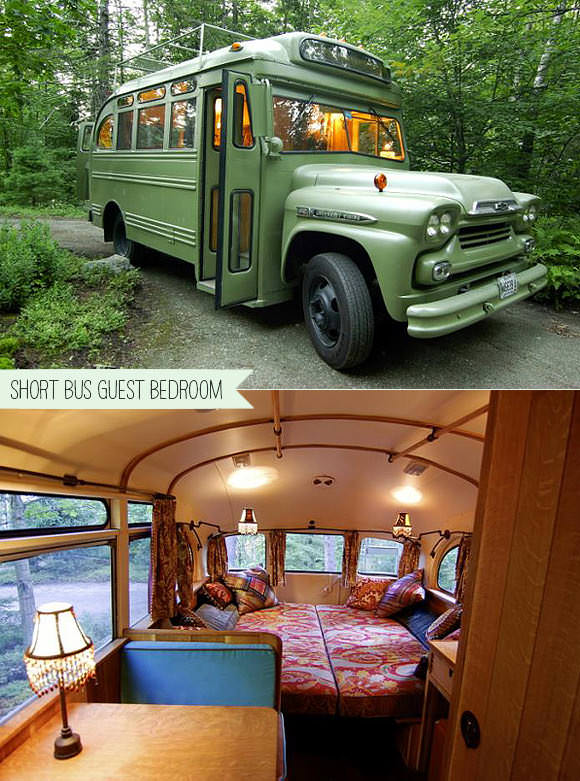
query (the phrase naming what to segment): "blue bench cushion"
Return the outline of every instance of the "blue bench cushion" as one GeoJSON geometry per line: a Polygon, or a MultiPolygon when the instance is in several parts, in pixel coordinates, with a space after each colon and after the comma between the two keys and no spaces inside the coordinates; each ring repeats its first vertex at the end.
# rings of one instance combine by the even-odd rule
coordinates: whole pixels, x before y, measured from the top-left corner
{"type": "Polygon", "coordinates": [[[217,705],[277,707],[276,696],[276,658],[274,649],[266,644],[234,644],[190,642],[131,641],[124,646],[122,655],[121,702],[137,703],[188,705],[217,705]]]}

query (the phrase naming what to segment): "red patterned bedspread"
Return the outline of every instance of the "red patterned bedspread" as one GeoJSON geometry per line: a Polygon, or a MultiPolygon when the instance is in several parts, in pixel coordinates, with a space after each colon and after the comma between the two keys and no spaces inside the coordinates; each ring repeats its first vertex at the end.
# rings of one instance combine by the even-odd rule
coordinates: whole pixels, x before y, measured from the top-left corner
{"type": "Polygon", "coordinates": [[[402,626],[392,619],[379,619],[371,612],[333,605],[318,605],[316,609],[320,620],[329,657],[339,691],[339,715],[363,717],[385,716],[394,717],[421,716],[424,682],[414,676],[414,670],[424,650],[420,643],[402,626]]]}
{"type": "Polygon", "coordinates": [[[335,714],[337,706],[337,690],[325,647],[315,607],[308,604],[282,603],[274,607],[245,614],[241,616],[236,626],[237,630],[271,632],[282,638],[283,650],[281,679],[282,709],[287,713],[298,713],[335,714]]]}

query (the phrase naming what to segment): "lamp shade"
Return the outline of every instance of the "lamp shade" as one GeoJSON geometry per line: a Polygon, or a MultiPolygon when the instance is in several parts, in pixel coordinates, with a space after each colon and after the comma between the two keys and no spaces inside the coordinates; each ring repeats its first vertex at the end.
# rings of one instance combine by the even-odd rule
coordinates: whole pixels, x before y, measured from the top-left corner
{"type": "Polygon", "coordinates": [[[59,687],[66,690],[76,690],[85,684],[87,680],[95,675],[94,647],[91,639],[85,635],[76,618],[71,604],[60,602],[51,602],[38,607],[35,615],[32,641],[24,656],[29,681],[32,689],[39,696],[59,687]]]}
{"type": "Polygon", "coordinates": [[[395,523],[393,526],[393,535],[396,537],[402,536],[406,537],[410,537],[413,531],[410,519],[409,513],[403,512],[399,512],[396,519],[395,523]]]}
{"type": "Polygon", "coordinates": [[[249,508],[244,508],[238,525],[238,532],[241,534],[257,534],[258,528],[257,520],[253,509],[249,508]]]}

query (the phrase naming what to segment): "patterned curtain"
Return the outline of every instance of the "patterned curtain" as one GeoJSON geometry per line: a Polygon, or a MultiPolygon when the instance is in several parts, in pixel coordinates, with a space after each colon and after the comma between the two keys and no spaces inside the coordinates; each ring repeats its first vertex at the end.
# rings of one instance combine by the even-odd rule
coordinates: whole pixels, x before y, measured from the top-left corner
{"type": "Polygon", "coordinates": [[[406,539],[403,545],[403,550],[399,561],[398,570],[398,579],[417,570],[419,566],[419,562],[421,547],[420,541],[416,540],[406,539]]]}
{"type": "Polygon", "coordinates": [[[357,531],[348,531],[344,533],[344,545],[342,565],[342,585],[345,587],[350,587],[354,585],[356,581],[357,570],[359,550],[359,536],[357,531]]]}
{"type": "Polygon", "coordinates": [[[270,579],[270,584],[273,588],[279,585],[285,585],[285,563],[286,541],[286,532],[283,530],[271,530],[268,534],[267,542],[268,546],[267,555],[267,569],[270,579]]]}
{"type": "Polygon", "coordinates": [[[225,537],[221,534],[217,534],[209,537],[207,541],[207,569],[210,580],[218,580],[224,577],[228,571],[228,561],[227,550],[225,542],[225,537]]]}
{"type": "Polygon", "coordinates": [[[154,497],[151,537],[151,573],[152,577],[150,607],[153,621],[164,619],[169,619],[175,615],[175,586],[177,571],[177,539],[175,521],[175,497],[159,494],[154,497]]]}
{"type": "Polygon", "coordinates": [[[195,607],[195,599],[192,587],[194,578],[195,566],[195,544],[192,533],[185,524],[177,524],[177,584],[180,608],[185,608],[191,610],[195,607]]]}
{"type": "Polygon", "coordinates": [[[456,584],[454,596],[458,603],[463,603],[466,582],[469,571],[469,563],[471,551],[471,535],[463,535],[460,542],[456,563],[455,576],[456,584]]]}

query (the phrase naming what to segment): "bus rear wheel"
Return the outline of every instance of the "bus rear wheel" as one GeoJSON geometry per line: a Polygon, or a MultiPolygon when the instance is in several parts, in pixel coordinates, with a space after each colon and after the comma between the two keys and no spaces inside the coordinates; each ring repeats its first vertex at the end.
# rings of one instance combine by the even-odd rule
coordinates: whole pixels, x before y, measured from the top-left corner
{"type": "Polygon", "coordinates": [[[370,293],[365,280],[358,266],[346,255],[330,252],[314,256],[306,266],[302,286],[302,299],[305,322],[313,345],[318,353],[329,365],[338,370],[348,369],[363,363],[368,357],[372,349],[374,333],[374,316],[370,293]]]}
{"type": "Polygon", "coordinates": [[[115,253],[129,259],[131,263],[136,265],[142,261],[143,257],[143,247],[139,244],[129,239],[126,234],[126,227],[122,216],[120,213],[116,216],[113,228],[113,245],[115,253]]]}

